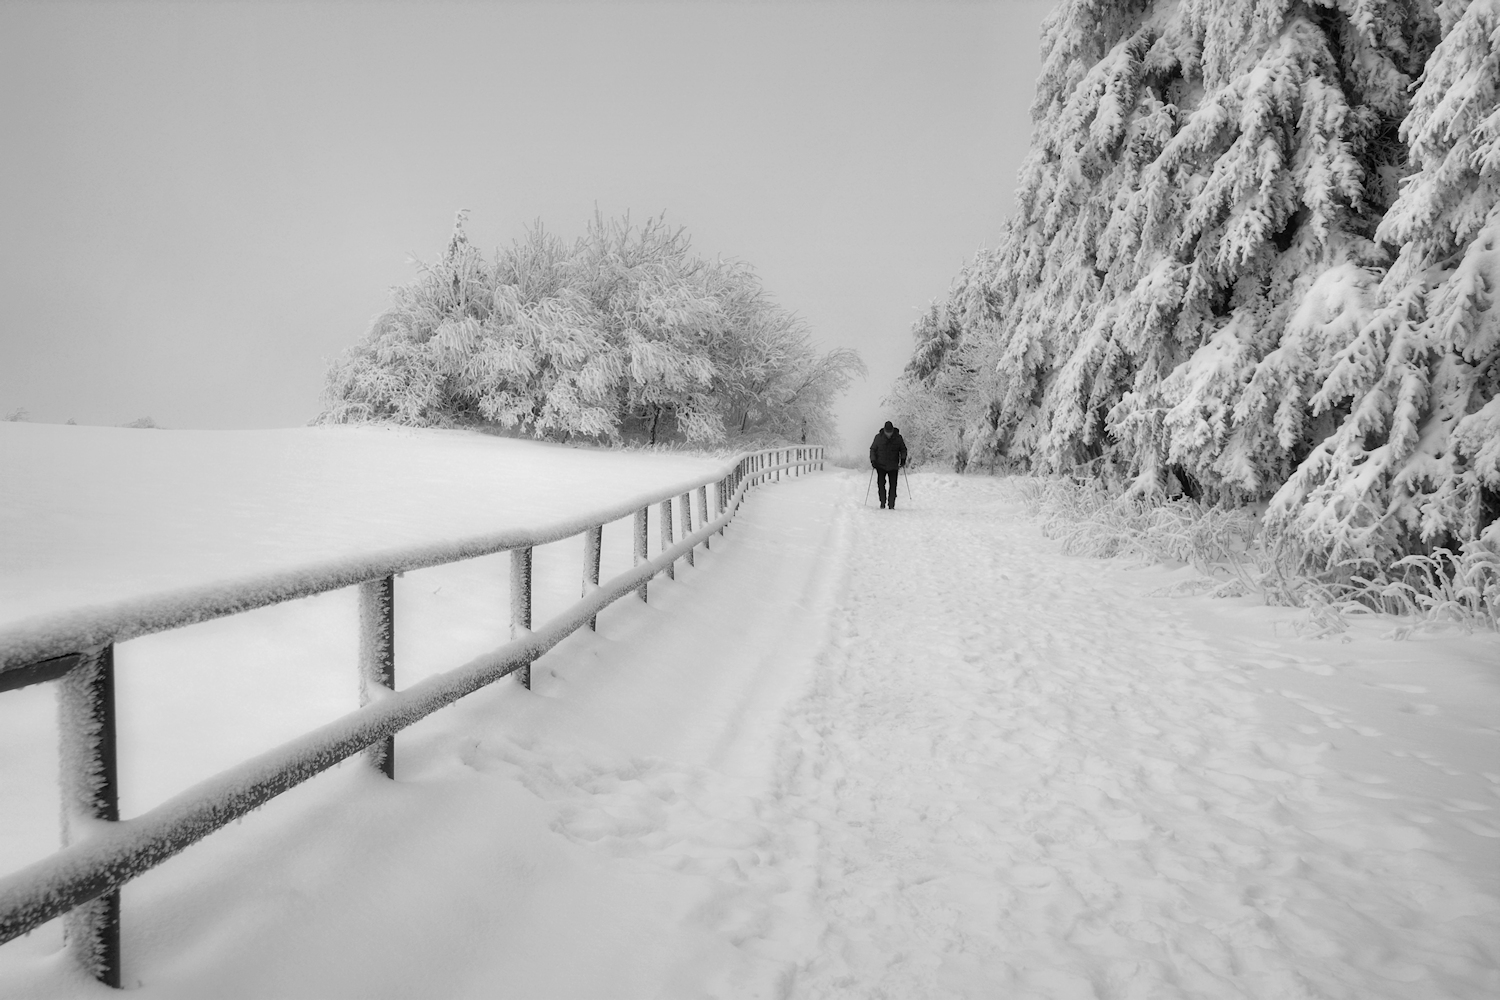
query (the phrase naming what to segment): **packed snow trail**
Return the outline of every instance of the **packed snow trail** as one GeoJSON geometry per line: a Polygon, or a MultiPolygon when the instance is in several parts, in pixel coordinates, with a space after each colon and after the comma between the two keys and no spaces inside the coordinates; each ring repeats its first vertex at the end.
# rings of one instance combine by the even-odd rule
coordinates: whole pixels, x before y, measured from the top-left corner
{"type": "MultiPolygon", "coordinates": [[[[1085,560],[1061,559],[995,483],[922,477],[916,502],[894,512],[858,510],[845,592],[813,691],[792,713],[786,789],[819,824],[818,907],[829,929],[793,992],[807,997],[1477,997],[1498,995],[1496,900],[1420,849],[1431,842],[1422,831],[1320,787],[1322,746],[1279,741],[1269,734],[1244,671],[1162,602],[1100,582],[1085,560]]],[[[1496,841],[1480,839],[1493,866],[1496,841]]]]}
{"type": "MultiPolygon", "coordinates": [[[[1475,1000],[1500,995],[1499,648],[1492,637],[1312,644],[1274,632],[1290,612],[1234,602],[1152,596],[1182,572],[1060,557],[999,480],[921,475],[893,513],[862,505],[866,476],[836,472],[758,488],[726,536],[673,582],[654,582],[650,605],[624,600],[538,663],[535,692],[497,684],[401,735],[396,783],[349,766],[307,784],[132,884],[125,893],[126,980],[145,997],[1004,997],[1008,1000],[1268,998],[1475,1000]]],[[[94,995],[43,933],[0,950],[0,996],[94,995]]],[[[461,592],[478,571],[457,566],[423,584],[461,592]]]]}

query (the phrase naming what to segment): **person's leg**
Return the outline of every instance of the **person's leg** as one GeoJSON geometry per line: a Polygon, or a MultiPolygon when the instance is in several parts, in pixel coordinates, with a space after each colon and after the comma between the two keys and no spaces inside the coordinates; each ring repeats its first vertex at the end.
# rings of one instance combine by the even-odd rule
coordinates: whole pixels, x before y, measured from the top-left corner
{"type": "Polygon", "coordinates": [[[889,471],[884,469],[876,469],[879,499],[881,508],[886,508],[888,495],[887,488],[887,478],[889,475],[889,471]]]}
{"type": "Polygon", "coordinates": [[[897,486],[899,471],[898,469],[892,469],[889,474],[890,476],[890,492],[887,507],[894,509],[897,495],[897,486]]]}

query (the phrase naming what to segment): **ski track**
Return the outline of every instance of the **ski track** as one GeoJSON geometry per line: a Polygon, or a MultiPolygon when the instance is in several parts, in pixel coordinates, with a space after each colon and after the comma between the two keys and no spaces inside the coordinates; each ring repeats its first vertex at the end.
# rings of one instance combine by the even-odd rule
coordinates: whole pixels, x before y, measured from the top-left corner
{"type": "Polygon", "coordinates": [[[1498,995],[1496,903],[1422,850],[1424,832],[1385,821],[1357,799],[1328,793],[1318,747],[1268,740],[1244,676],[1160,602],[1098,584],[1088,561],[1063,559],[1023,518],[1000,484],[922,477],[918,502],[890,512],[842,504],[855,529],[844,595],[813,688],[788,719],[780,793],[817,824],[816,898],[827,931],[790,992],[799,997],[1269,998],[1476,997],[1498,995]]]}

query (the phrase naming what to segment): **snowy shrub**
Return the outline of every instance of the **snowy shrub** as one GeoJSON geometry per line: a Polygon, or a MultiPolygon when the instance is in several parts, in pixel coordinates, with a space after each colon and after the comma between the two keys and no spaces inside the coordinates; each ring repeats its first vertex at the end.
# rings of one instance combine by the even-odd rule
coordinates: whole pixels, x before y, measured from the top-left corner
{"type": "Polygon", "coordinates": [[[1393,634],[1399,637],[1421,628],[1450,622],[1461,627],[1500,630],[1500,528],[1492,527],[1483,538],[1457,556],[1447,550],[1407,556],[1386,567],[1349,560],[1332,565],[1311,560],[1293,537],[1244,508],[1213,507],[1190,499],[1169,500],[1116,494],[1085,478],[1020,477],[1015,481],[1026,510],[1041,522],[1044,535],[1059,541],[1067,554],[1107,558],[1123,557],[1191,565],[1201,576],[1183,587],[1224,597],[1253,593],[1269,604],[1305,608],[1310,613],[1302,631],[1315,637],[1343,630],[1348,616],[1378,612],[1408,619],[1393,634]]]}
{"type": "Polygon", "coordinates": [[[536,437],[609,441],[642,438],[654,444],[665,434],[698,444],[724,441],[729,434],[785,440],[825,440],[832,435],[832,403],[864,366],[852,351],[815,352],[805,324],[770,300],[752,269],[741,263],[705,259],[693,253],[684,233],[655,218],[638,227],[627,220],[594,219],[585,236],[569,246],[538,226],[491,262],[467,241],[462,214],[440,261],[422,266],[416,281],[395,290],[393,305],[376,321],[366,338],[331,364],[326,385],[325,422],[380,420],[422,426],[485,425],[536,437]]]}
{"type": "Polygon", "coordinates": [[[1253,545],[1257,534],[1255,517],[1247,511],[1209,507],[1191,499],[1166,501],[1116,495],[1091,480],[1051,479],[1028,477],[1019,480],[1022,497],[1030,512],[1042,521],[1044,535],[1059,540],[1068,554],[1102,557],[1139,557],[1153,561],[1187,563],[1209,576],[1221,571],[1221,567],[1243,558],[1253,545]]]}

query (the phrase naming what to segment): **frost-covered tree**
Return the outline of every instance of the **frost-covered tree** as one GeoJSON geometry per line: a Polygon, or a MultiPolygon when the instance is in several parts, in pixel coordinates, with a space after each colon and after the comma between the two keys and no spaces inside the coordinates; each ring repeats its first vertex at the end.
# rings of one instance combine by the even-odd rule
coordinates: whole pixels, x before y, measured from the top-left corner
{"type": "Polygon", "coordinates": [[[865,375],[865,367],[857,352],[841,347],[820,354],[815,348],[805,321],[771,302],[764,294],[757,294],[734,314],[736,335],[725,339],[714,356],[720,379],[719,392],[727,425],[740,435],[798,441],[821,441],[833,438],[832,405],[854,378],[865,375]]]}
{"type": "Polygon", "coordinates": [[[968,447],[1042,470],[1093,469],[1151,492],[1172,478],[1190,492],[1231,503],[1271,498],[1271,524],[1293,532],[1313,560],[1384,568],[1403,555],[1468,544],[1500,547],[1500,317],[1495,306],[1500,254],[1500,0],[1067,0],[1046,23],[1032,150],[1022,171],[1017,214],[997,247],[978,256],[950,291],[941,323],[924,322],[900,389],[963,415],[968,447]]]}
{"type": "Polygon", "coordinates": [[[813,350],[804,325],[771,302],[751,268],[738,262],[709,261],[694,253],[684,232],[654,218],[641,226],[596,216],[585,235],[569,246],[538,225],[490,262],[466,239],[462,212],[448,245],[437,263],[422,266],[416,281],[395,290],[393,306],[378,318],[366,338],[332,363],[327,380],[325,421],[383,420],[416,425],[485,424],[558,440],[576,436],[611,441],[635,435],[654,443],[666,431],[689,441],[722,441],[731,417],[741,432],[821,439],[831,435],[831,404],[860,364],[853,352],[813,350]]]}
{"type": "Polygon", "coordinates": [[[608,221],[596,216],[574,264],[585,293],[603,324],[603,334],[622,349],[624,366],[623,415],[643,421],[654,444],[664,415],[670,417],[688,440],[716,440],[724,435],[711,394],[714,372],[711,356],[713,343],[722,334],[722,307],[708,288],[708,264],[692,252],[686,234],[657,217],[636,228],[627,219],[608,221]]]}
{"type": "Polygon", "coordinates": [[[1333,268],[1379,266],[1384,250],[1372,239],[1404,164],[1397,129],[1407,106],[1407,91],[1434,39],[1435,23],[1421,0],[1343,0],[1315,3],[1238,0],[1140,0],[1111,4],[1072,0],[1061,5],[1044,27],[1044,63],[1034,110],[1034,144],[1021,173],[1016,219],[999,247],[983,260],[987,281],[966,281],[963,335],[992,368],[973,380],[988,396],[988,420],[973,440],[1036,468],[1059,469],[1102,460],[1121,468],[1143,491],[1158,488],[1171,468],[1197,487],[1223,497],[1266,495],[1283,481],[1312,442],[1283,443],[1270,429],[1251,381],[1286,336],[1297,306],[1317,277],[1333,268]]]}
{"type": "Polygon", "coordinates": [[[1274,499],[1272,515],[1334,558],[1387,563],[1396,556],[1439,546],[1456,548],[1490,526],[1492,544],[1500,544],[1500,422],[1500,202],[1500,1],[1449,0],[1440,5],[1444,36],[1427,65],[1402,132],[1415,169],[1376,234],[1379,241],[1401,248],[1394,264],[1378,285],[1370,279],[1338,292],[1351,302],[1333,311],[1348,317],[1353,334],[1330,345],[1307,405],[1313,415],[1342,414],[1336,430],[1320,442],[1274,499]]]}
{"type": "MultiPolygon", "coordinates": [[[[513,403],[491,377],[486,385],[487,365],[468,366],[468,346],[484,341],[486,356],[505,355],[504,345],[493,343],[495,272],[468,240],[463,229],[465,213],[460,213],[446,250],[434,265],[420,265],[418,280],[394,290],[394,304],[377,318],[366,338],[332,363],[326,379],[325,395],[329,405],[320,419],[330,422],[381,420],[419,426],[442,426],[484,418],[504,422],[501,416],[513,403]]],[[[526,363],[512,350],[507,361],[517,371],[524,371],[526,363]]]]}
{"type": "Polygon", "coordinates": [[[931,304],[913,328],[917,347],[885,403],[890,408],[906,442],[913,461],[919,464],[952,460],[958,472],[967,468],[971,448],[966,437],[972,427],[984,424],[985,414],[971,412],[972,403],[987,398],[986,388],[992,388],[993,381],[978,378],[985,362],[976,353],[986,341],[967,335],[963,317],[957,310],[972,290],[971,279],[984,268],[965,267],[948,300],[931,304]]]}
{"type": "Polygon", "coordinates": [[[500,332],[493,344],[473,343],[462,346],[471,366],[482,367],[498,402],[483,415],[507,428],[520,427],[527,432],[546,437],[580,436],[606,439],[615,435],[619,381],[624,369],[624,356],[602,326],[592,303],[575,282],[576,263],[569,247],[537,225],[519,242],[498,255],[494,291],[495,328],[500,332]]]}

